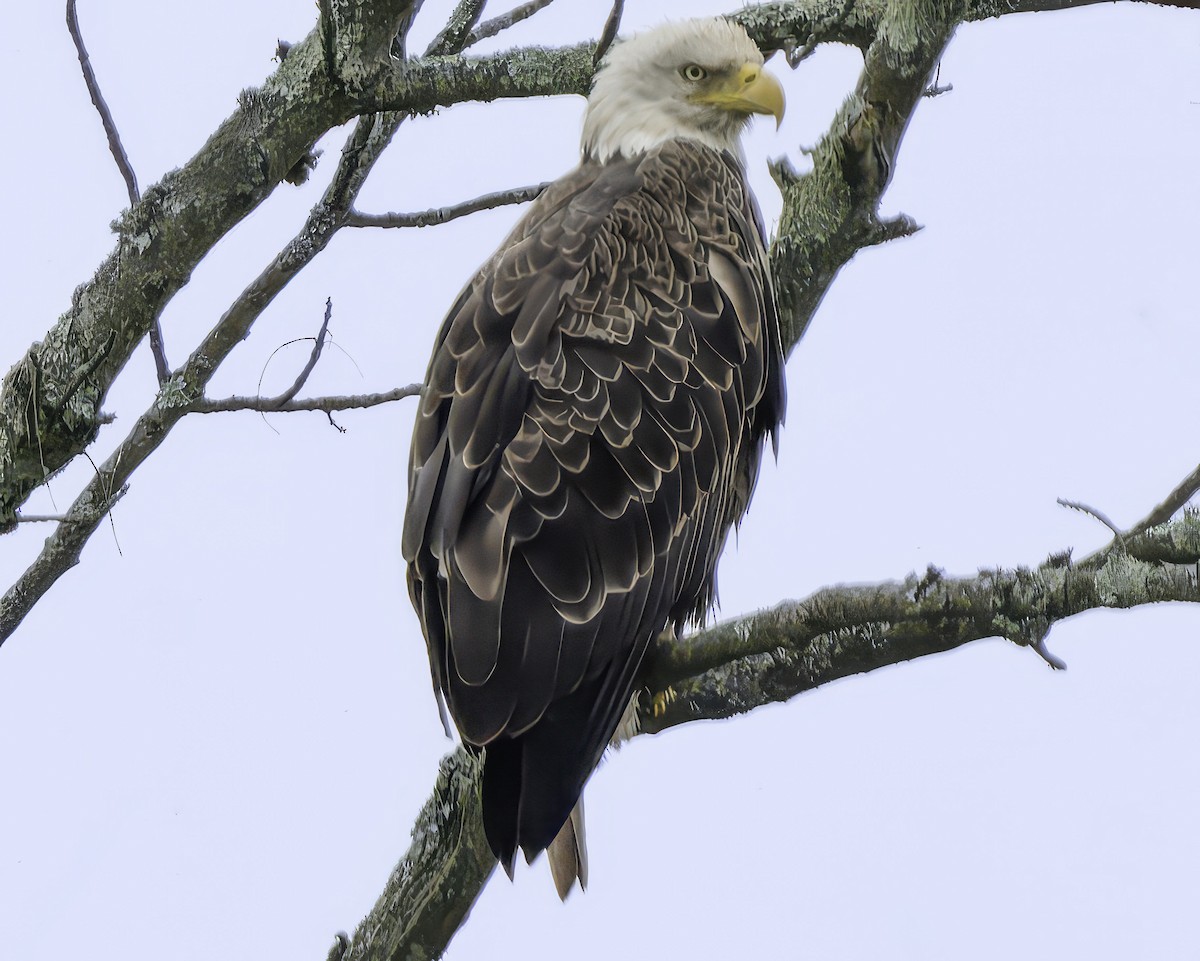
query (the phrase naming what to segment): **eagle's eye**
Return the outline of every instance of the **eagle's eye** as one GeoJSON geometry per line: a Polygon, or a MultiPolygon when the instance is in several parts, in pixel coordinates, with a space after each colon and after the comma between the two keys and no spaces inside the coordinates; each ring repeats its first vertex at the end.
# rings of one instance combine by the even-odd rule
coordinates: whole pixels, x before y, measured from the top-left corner
{"type": "Polygon", "coordinates": [[[681,74],[684,79],[690,82],[697,82],[706,78],[708,74],[708,70],[697,64],[688,64],[681,69],[681,74]]]}

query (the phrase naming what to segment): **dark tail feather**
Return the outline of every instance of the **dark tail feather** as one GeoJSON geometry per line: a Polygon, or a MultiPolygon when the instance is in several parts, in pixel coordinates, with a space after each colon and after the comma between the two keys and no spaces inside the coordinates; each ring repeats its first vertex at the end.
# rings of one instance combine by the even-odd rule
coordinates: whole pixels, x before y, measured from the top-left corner
{"type": "Polygon", "coordinates": [[[520,740],[498,740],[485,747],[482,798],[484,828],[489,845],[511,880],[514,872],[514,860],[518,845],[518,815],[521,790],[522,744],[520,740]]]}
{"type": "Polygon", "coordinates": [[[579,882],[581,890],[586,890],[588,875],[588,866],[583,801],[582,794],[569,818],[547,849],[547,859],[557,892],[561,900],[565,900],[575,882],[579,882]]]}

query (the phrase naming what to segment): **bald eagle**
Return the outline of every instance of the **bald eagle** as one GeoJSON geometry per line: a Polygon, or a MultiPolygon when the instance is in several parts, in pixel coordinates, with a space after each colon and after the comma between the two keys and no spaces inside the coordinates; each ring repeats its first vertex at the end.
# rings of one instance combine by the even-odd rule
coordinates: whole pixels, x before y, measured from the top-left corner
{"type": "Polygon", "coordinates": [[[715,566],[729,532],[747,510],[767,434],[773,439],[784,413],[783,356],[760,215],[746,183],[739,137],[753,113],[783,116],[783,91],[742,26],[721,18],[670,23],[616,44],[599,70],[586,108],[580,165],[547,188],[453,304],[437,336],[413,433],[403,545],[410,591],[427,643],[435,686],[467,747],[483,753],[483,821],[489,844],[511,877],[517,848],[530,860],[547,847],[559,895],[588,880],[580,795],[631,700],[656,635],[701,621],[713,605],[715,566]]]}

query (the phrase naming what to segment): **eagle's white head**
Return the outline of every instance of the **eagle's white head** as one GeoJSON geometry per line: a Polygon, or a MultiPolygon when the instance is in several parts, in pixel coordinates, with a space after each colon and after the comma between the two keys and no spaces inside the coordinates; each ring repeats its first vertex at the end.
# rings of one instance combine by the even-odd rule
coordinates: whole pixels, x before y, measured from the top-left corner
{"type": "Polygon", "coordinates": [[[740,156],[739,136],[753,113],[771,114],[780,122],[784,109],[784,92],[775,77],[763,69],[764,58],[742,26],[724,18],[704,18],[672,22],[615,44],[597,72],[587,106],[582,139],[583,156],[602,162],[616,155],[633,157],[667,140],[685,137],[740,156]]]}

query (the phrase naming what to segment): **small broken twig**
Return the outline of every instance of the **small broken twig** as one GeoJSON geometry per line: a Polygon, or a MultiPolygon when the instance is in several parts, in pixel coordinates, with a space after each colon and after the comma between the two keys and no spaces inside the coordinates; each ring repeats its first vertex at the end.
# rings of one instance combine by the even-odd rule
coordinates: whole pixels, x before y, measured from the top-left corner
{"type": "Polygon", "coordinates": [[[1061,506],[1088,514],[1110,529],[1118,540],[1123,543],[1125,534],[1104,514],[1098,510],[1082,503],[1059,498],[1055,501],[1061,506]]]}

